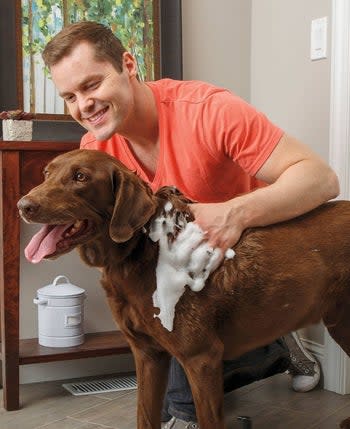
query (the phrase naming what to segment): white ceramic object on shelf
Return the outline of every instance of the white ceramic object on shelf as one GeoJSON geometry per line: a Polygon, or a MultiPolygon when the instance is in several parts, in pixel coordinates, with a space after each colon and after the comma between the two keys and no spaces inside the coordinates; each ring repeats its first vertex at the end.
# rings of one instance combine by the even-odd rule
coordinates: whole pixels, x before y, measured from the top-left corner
{"type": "Polygon", "coordinates": [[[84,317],[84,301],[86,297],[85,290],[70,283],[69,279],[65,276],[60,275],[55,278],[53,283],[37,290],[37,296],[33,301],[38,307],[38,318],[39,344],[48,347],[70,347],[79,345],[84,342],[84,331],[83,327],[84,317]]]}

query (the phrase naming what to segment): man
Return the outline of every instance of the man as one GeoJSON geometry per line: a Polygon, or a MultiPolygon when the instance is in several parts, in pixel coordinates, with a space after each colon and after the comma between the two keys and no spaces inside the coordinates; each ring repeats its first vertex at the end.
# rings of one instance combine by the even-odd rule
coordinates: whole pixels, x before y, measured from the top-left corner
{"type": "MultiPolygon", "coordinates": [[[[338,183],[335,173],[312,151],[294,138],[287,135],[251,106],[228,91],[202,82],[181,82],[168,79],[146,83],[138,80],[136,62],[110,30],[99,24],[91,22],[81,22],[65,28],[49,42],[43,53],[44,60],[51,72],[52,78],[72,117],[89,131],[81,140],[81,148],[104,150],[118,158],[128,167],[133,170],[155,190],[164,185],[174,185],[195,202],[193,210],[196,220],[205,233],[210,245],[224,250],[235,245],[246,228],[267,225],[303,214],[338,194],[338,183]]],[[[273,374],[289,369],[293,376],[293,388],[298,391],[309,391],[319,382],[319,367],[313,357],[303,349],[295,333],[250,353],[237,360],[224,363],[225,391],[273,374]]],[[[197,428],[196,417],[190,389],[181,367],[173,359],[164,411],[164,428],[197,428]]]]}

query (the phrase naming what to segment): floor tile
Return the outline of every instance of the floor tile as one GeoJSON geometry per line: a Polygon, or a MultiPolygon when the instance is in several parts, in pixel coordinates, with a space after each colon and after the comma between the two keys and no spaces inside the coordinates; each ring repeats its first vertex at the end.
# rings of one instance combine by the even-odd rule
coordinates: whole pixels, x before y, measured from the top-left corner
{"type": "Polygon", "coordinates": [[[310,429],[329,429],[338,428],[341,421],[349,417],[350,417],[350,400],[348,405],[336,411],[330,415],[325,419],[322,420],[318,422],[313,426],[310,427],[310,429]]]}
{"type": "Polygon", "coordinates": [[[109,401],[70,415],[70,417],[83,421],[102,424],[116,429],[136,429],[136,391],[126,393],[115,399],[109,401]]]}
{"type": "MultiPolygon", "coordinates": [[[[22,409],[17,411],[10,412],[0,409],[0,429],[136,429],[136,391],[132,390],[80,396],[73,396],[62,387],[62,381],[21,385],[20,390],[22,409]]],[[[227,429],[242,429],[242,425],[237,420],[237,415],[247,415],[251,417],[253,422],[253,429],[331,429],[338,428],[339,422],[350,415],[350,395],[343,396],[320,389],[307,393],[295,393],[290,386],[290,380],[284,373],[244,387],[225,396],[225,413],[227,425],[227,429]]]]}
{"type": "Polygon", "coordinates": [[[97,424],[92,423],[84,422],[70,418],[64,418],[64,419],[54,422],[44,426],[40,426],[35,429],[109,429],[105,426],[104,426],[97,424]]]}
{"type": "Polygon", "coordinates": [[[0,408],[0,429],[33,429],[64,418],[68,415],[109,401],[108,399],[103,398],[99,398],[93,395],[82,396],[73,398],[71,394],[61,387],[61,383],[54,382],[52,383],[39,383],[28,385],[21,385],[20,390],[21,401],[22,409],[15,411],[7,411],[0,408]]]}

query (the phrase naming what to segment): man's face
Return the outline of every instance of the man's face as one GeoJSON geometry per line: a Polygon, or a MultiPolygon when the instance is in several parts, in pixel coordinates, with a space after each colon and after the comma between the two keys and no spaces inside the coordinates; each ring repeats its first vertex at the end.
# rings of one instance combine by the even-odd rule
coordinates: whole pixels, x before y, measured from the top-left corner
{"type": "Polygon", "coordinates": [[[72,117],[95,136],[96,140],[106,140],[116,132],[123,133],[128,118],[133,108],[134,100],[131,78],[136,77],[136,68],[135,61],[130,54],[123,54],[123,72],[118,72],[110,62],[97,61],[95,57],[94,48],[86,42],[82,42],[74,48],[72,52],[51,68],[51,73],[53,81],[64,100],[72,117]]]}

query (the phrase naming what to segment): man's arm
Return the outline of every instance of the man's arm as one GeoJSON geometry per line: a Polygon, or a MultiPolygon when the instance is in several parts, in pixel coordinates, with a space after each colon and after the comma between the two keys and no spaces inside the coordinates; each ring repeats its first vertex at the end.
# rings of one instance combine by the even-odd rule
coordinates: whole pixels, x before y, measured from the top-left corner
{"type": "Polygon", "coordinates": [[[293,218],[304,213],[337,196],[339,192],[339,185],[337,177],[333,170],[318,156],[307,147],[295,139],[284,134],[270,156],[255,176],[269,185],[225,202],[217,204],[194,204],[192,209],[198,224],[205,232],[210,244],[214,247],[219,247],[224,250],[235,245],[244,230],[249,227],[264,226],[293,218]]]}

